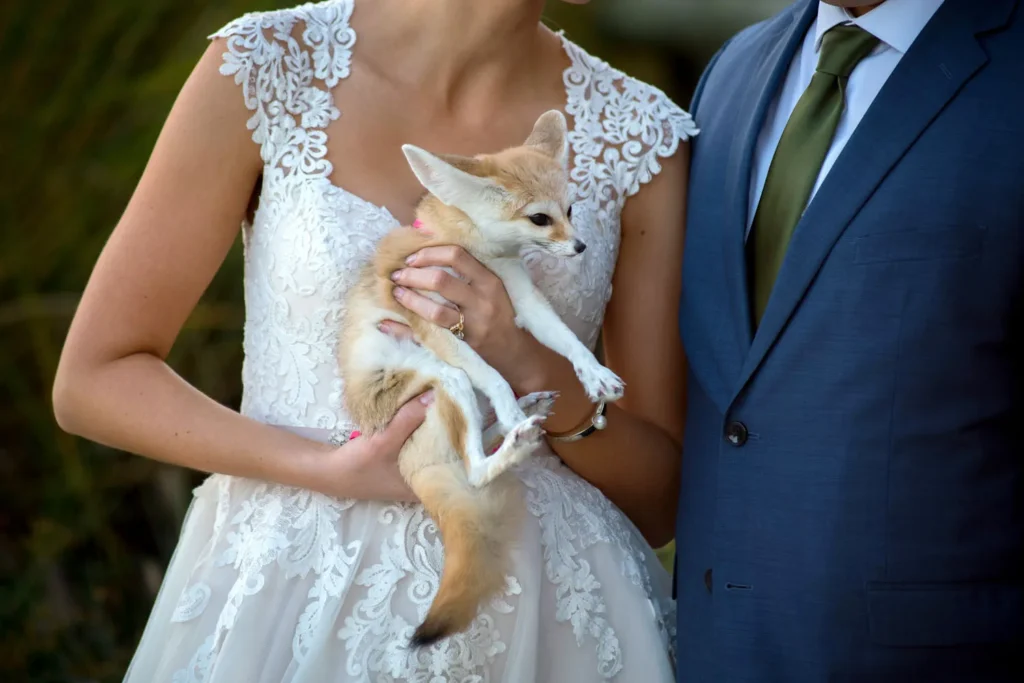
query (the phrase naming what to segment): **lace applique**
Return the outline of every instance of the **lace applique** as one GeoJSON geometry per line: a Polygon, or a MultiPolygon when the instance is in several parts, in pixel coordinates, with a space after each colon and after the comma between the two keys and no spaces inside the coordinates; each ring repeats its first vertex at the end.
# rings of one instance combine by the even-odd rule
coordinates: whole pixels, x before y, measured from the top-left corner
{"type": "Polygon", "coordinates": [[[171,618],[171,622],[185,622],[193,619],[201,615],[209,602],[211,595],[211,590],[209,586],[205,584],[197,584],[183,591],[178,603],[171,618]]]}
{"type": "MultiPolygon", "coordinates": [[[[414,650],[405,647],[416,626],[402,618],[392,604],[396,598],[411,601],[416,607],[417,624],[422,621],[438,589],[443,558],[442,546],[434,523],[424,512],[421,506],[391,505],[380,511],[378,522],[394,529],[392,536],[382,544],[379,562],[366,567],[355,579],[356,585],[366,588],[365,597],[357,602],[338,633],[348,652],[347,673],[354,677],[364,677],[373,672],[372,680],[388,683],[407,680],[426,681],[440,680],[486,683],[490,678],[487,672],[495,657],[507,650],[492,616],[482,611],[467,631],[444,640],[429,648],[414,650]]],[[[507,600],[522,593],[518,581],[509,576],[503,595],[492,600],[491,608],[498,613],[511,613],[514,608],[507,600]]]]}
{"type": "Polygon", "coordinates": [[[206,638],[190,661],[187,667],[174,673],[172,679],[172,683],[204,683],[209,680],[209,675],[212,670],[215,659],[214,641],[216,636],[211,635],[206,638]]]}
{"type": "Polygon", "coordinates": [[[690,114],[682,110],[657,88],[631,78],[563,38],[563,45],[572,62],[564,77],[567,93],[567,110],[575,122],[569,138],[574,155],[572,178],[579,197],[593,198],[605,218],[617,213],[626,198],[636,193],[660,171],[659,159],[674,155],[680,143],[699,132],[690,114]]]}
{"type": "MultiPolygon", "coordinates": [[[[622,654],[617,636],[605,618],[606,606],[601,592],[602,586],[592,572],[588,561],[580,555],[598,543],[614,544],[618,549],[622,560],[620,571],[633,585],[642,588],[647,595],[652,595],[651,581],[646,569],[638,560],[644,553],[635,533],[628,528],[620,512],[596,489],[568,471],[556,458],[538,458],[538,466],[523,469],[520,473],[527,490],[527,509],[540,521],[547,578],[556,586],[556,620],[571,624],[578,645],[582,647],[587,636],[596,640],[601,677],[611,679],[623,669],[622,654]]],[[[674,648],[674,632],[670,632],[670,623],[674,623],[674,605],[651,602],[651,608],[667,648],[674,648]]]]}
{"type": "MultiPolygon", "coordinates": [[[[338,538],[337,527],[341,513],[356,504],[354,500],[339,500],[306,490],[261,483],[239,505],[225,538],[226,545],[213,564],[218,567],[232,567],[238,573],[217,621],[214,634],[190,665],[187,671],[179,672],[183,681],[205,680],[205,674],[215,661],[217,646],[224,634],[232,629],[244,599],[260,592],[265,584],[264,568],[276,563],[286,580],[314,573],[317,577],[307,597],[311,600],[299,619],[293,637],[293,655],[297,661],[302,662],[325,602],[331,598],[338,598],[349,583],[361,546],[358,540],[346,542],[338,538]]],[[[173,621],[193,619],[203,612],[212,592],[207,584],[199,583],[184,592],[175,611],[173,621]],[[201,605],[193,605],[201,597],[201,605]]],[[[229,495],[229,485],[216,488],[218,511],[229,495]]],[[[212,479],[230,482],[229,478],[216,475],[212,479]]]]}
{"type": "Polygon", "coordinates": [[[233,75],[236,83],[242,86],[246,106],[254,112],[248,124],[268,166],[289,171],[300,170],[307,175],[327,175],[326,134],[319,130],[340,116],[328,89],[350,73],[351,53],[356,37],[349,24],[353,6],[351,0],[340,2],[307,4],[290,11],[249,13],[230,23],[211,37],[226,38],[227,50],[220,70],[223,75],[233,75]],[[300,39],[294,36],[295,25],[300,21],[304,24],[300,39]],[[314,86],[314,79],[322,81],[327,89],[314,86]]]}

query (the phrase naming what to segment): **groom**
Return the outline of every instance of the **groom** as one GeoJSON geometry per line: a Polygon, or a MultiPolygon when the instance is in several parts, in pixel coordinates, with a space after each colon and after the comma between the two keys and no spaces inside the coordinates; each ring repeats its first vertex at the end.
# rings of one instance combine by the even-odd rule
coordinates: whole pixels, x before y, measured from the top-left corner
{"type": "Polygon", "coordinates": [[[678,667],[683,683],[1008,683],[1024,677],[1024,0],[801,0],[780,15],[735,36],[716,54],[697,89],[692,110],[702,130],[693,150],[680,325],[690,364],[688,417],[677,524],[678,667]]]}

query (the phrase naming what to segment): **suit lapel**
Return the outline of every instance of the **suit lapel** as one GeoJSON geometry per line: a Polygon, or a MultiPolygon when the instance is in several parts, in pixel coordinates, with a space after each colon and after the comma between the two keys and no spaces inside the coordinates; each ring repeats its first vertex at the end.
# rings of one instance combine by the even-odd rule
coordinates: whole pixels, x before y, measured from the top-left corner
{"type": "Polygon", "coordinates": [[[859,124],[796,228],[766,310],[755,336],[736,388],[738,395],[762,362],[793,313],[839,237],[890,171],[961,88],[987,62],[987,56],[976,37],[978,33],[1004,25],[1017,0],[946,0],[903,58],[859,124]]]}
{"type": "Polygon", "coordinates": [[[748,85],[736,99],[735,110],[741,113],[735,125],[740,143],[732,146],[728,159],[728,178],[736,178],[725,198],[729,208],[723,243],[724,268],[730,308],[728,318],[736,327],[734,331],[740,358],[733,362],[730,380],[734,379],[751,346],[752,328],[749,310],[745,249],[744,245],[748,222],[750,181],[754,151],[769,107],[774,100],[788,71],[792,60],[817,12],[817,1],[803,0],[769,29],[760,46],[749,59],[753,71],[748,85]]]}

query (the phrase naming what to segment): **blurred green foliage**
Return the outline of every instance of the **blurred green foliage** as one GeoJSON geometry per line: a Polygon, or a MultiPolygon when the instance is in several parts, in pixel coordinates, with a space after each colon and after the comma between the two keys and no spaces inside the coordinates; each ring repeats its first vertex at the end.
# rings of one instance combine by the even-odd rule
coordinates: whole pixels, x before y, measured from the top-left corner
{"type": "MultiPolygon", "coordinates": [[[[0,188],[0,511],[0,681],[120,681],[151,607],[198,475],[72,438],[55,427],[49,400],[51,382],[68,323],[97,256],[127,202],[177,92],[205,46],[205,36],[241,13],[293,4],[282,0],[108,0],[104,2],[7,0],[0,4],[0,73],[5,78],[0,106],[0,141],[4,173],[0,188]]],[[[171,359],[174,368],[197,387],[227,405],[238,406],[240,394],[242,300],[240,250],[237,244],[175,345],[171,359]]],[[[549,20],[591,50],[676,94],[667,63],[656,54],[618,46],[592,29],[591,10],[552,3],[549,20]]]]}

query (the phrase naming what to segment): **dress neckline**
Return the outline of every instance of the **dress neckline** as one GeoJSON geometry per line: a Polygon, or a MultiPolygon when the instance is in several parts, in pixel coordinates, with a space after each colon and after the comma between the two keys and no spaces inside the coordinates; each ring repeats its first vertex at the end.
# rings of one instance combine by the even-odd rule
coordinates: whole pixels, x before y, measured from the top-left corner
{"type": "MultiPolygon", "coordinates": [[[[570,41],[565,37],[563,30],[553,31],[554,35],[558,37],[563,54],[567,57],[569,64],[562,70],[562,80],[565,96],[561,109],[569,124],[568,133],[570,140],[579,127],[578,116],[581,108],[574,105],[574,84],[581,82],[579,75],[582,65],[572,49],[570,41]]],[[[327,169],[323,176],[338,194],[372,212],[379,214],[381,218],[396,227],[402,224],[386,206],[379,205],[359,195],[334,181],[333,176],[334,167],[332,162],[326,159],[327,169]]],[[[571,151],[570,169],[575,166],[575,152],[571,151]]],[[[357,36],[352,28],[348,26],[353,36],[351,49],[353,48],[357,36]]],[[[324,133],[324,145],[328,145],[329,139],[325,128],[324,133]]],[[[354,6],[354,0],[349,0],[354,6]]]]}

